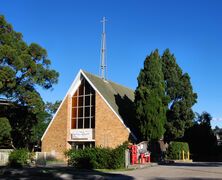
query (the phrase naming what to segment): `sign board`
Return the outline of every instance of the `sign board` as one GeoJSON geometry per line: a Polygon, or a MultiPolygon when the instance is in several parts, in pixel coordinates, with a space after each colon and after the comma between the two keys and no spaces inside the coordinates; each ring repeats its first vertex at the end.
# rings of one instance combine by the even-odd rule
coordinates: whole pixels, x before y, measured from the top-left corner
{"type": "Polygon", "coordinates": [[[76,140],[93,140],[94,129],[72,129],[71,132],[71,139],[76,140]]]}

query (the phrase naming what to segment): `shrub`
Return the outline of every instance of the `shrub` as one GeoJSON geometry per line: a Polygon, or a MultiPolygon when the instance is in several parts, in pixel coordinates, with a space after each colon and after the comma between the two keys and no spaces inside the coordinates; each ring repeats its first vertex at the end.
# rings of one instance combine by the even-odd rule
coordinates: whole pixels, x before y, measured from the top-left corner
{"type": "Polygon", "coordinates": [[[76,168],[87,169],[115,169],[124,167],[125,159],[125,149],[127,148],[127,144],[126,143],[120,146],[119,146],[115,149],[97,147],[93,148],[88,148],[77,150],[69,150],[66,154],[68,158],[68,164],[76,168]]]}
{"type": "Polygon", "coordinates": [[[9,156],[9,165],[12,167],[24,167],[22,166],[28,165],[28,163],[30,159],[30,155],[28,150],[26,149],[18,149],[16,150],[11,152],[9,156]]]}
{"type": "Polygon", "coordinates": [[[112,150],[111,155],[112,153],[112,158],[110,168],[113,169],[124,168],[125,164],[125,150],[127,149],[128,145],[128,143],[123,143],[123,144],[119,146],[115,149],[112,150]]]}
{"type": "Polygon", "coordinates": [[[189,150],[189,148],[188,143],[184,142],[174,142],[174,141],[170,143],[169,146],[167,153],[167,157],[170,159],[182,159],[182,151],[184,151],[185,155],[186,153],[186,156],[189,150]]]}

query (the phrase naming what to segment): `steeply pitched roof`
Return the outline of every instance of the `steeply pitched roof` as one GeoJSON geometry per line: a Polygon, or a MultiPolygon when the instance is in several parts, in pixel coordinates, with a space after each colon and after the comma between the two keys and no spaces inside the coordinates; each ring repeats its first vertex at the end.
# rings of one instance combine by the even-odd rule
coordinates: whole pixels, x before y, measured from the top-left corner
{"type": "Polygon", "coordinates": [[[95,88],[105,101],[110,107],[111,109],[117,116],[124,125],[129,128],[130,129],[128,129],[132,136],[135,140],[137,139],[134,134],[133,127],[135,120],[134,115],[135,115],[133,106],[134,96],[134,92],[133,90],[123,86],[110,81],[105,81],[101,78],[85,71],[80,70],[68,91],[52,119],[44,133],[41,139],[42,141],[49,128],[53,122],[66,98],[68,95],[75,91],[75,87],[77,86],[80,79],[80,76],[83,75],[89,82],[95,88]]]}
{"type": "Polygon", "coordinates": [[[134,92],[133,90],[123,86],[115,83],[111,81],[108,81],[104,80],[101,78],[85,71],[83,71],[84,73],[89,79],[96,87],[97,89],[112,107],[116,112],[117,113],[120,115],[118,111],[119,108],[117,103],[116,100],[116,96],[120,95],[122,99],[125,96],[130,99],[133,103],[134,99],[134,92]]]}
{"type": "Polygon", "coordinates": [[[134,122],[135,120],[134,115],[135,115],[133,106],[134,96],[134,92],[133,90],[123,86],[115,83],[111,81],[106,81],[99,77],[85,71],[82,71],[89,80],[97,89],[106,101],[121,119],[127,127],[129,127],[132,132],[133,121],[134,122]]]}

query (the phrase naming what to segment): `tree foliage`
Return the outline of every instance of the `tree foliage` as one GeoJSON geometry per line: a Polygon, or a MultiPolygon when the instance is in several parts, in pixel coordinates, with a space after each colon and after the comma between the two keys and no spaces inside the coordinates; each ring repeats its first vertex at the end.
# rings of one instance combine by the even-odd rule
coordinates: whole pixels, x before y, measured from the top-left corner
{"type": "Polygon", "coordinates": [[[47,51],[36,43],[32,43],[29,45],[24,42],[21,33],[14,31],[12,25],[6,22],[4,16],[0,16],[0,95],[15,102],[20,105],[26,106],[35,113],[44,110],[44,104],[41,97],[36,88],[39,86],[47,89],[51,88],[53,84],[57,83],[58,76],[58,72],[50,69],[51,62],[47,56],[47,51]]]}
{"type": "Polygon", "coordinates": [[[201,161],[209,161],[214,156],[214,152],[216,145],[216,138],[211,127],[210,123],[212,119],[211,115],[209,113],[205,112],[204,111],[201,115],[199,114],[196,115],[196,118],[193,126],[185,131],[184,139],[189,143],[191,154],[192,152],[193,158],[194,160],[201,161]]]}
{"type": "Polygon", "coordinates": [[[53,116],[57,110],[61,102],[62,101],[57,100],[55,103],[49,102],[48,101],[45,105],[45,111],[38,113],[36,117],[37,119],[37,124],[35,124],[32,128],[32,136],[31,141],[34,142],[39,142],[40,144],[40,140],[47,127],[51,120],[53,116]]]}
{"type": "Polygon", "coordinates": [[[6,118],[0,118],[0,147],[3,147],[9,145],[9,143],[11,140],[11,131],[12,129],[8,119],[6,118]]]}
{"type": "Polygon", "coordinates": [[[60,100],[55,101],[54,103],[50,102],[46,102],[45,108],[47,113],[50,115],[50,120],[52,117],[56,112],[62,101],[60,100]]]}
{"type": "Polygon", "coordinates": [[[141,135],[143,140],[156,140],[160,139],[163,135],[165,130],[164,131],[164,127],[166,116],[166,99],[164,93],[165,88],[164,81],[164,77],[162,71],[161,63],[159,54],[157,49],[148,56],[146,58],[144,62],[144,67],[141,71],[137,79],[138,81],[138,86],[135,92],[135,100],[136,116],[138,123],[139,131],[141,135]]]}
{"type": "Polygon", "coordinates": [[[165,93],[169,98],[168,108],[167,113],[167,120],[165,126],[166,130],[165,135],[165,139],[169,141],[183,136],[185,130],[192,126],[192,122],[195,116],[192,110],[192,106],[196,103],[197,94],[193,92],[192,86],[191,84],[189,75],[187,73],[183,73],[182,70],[176,62],[176,58],[170,52],[168,48],[163,54],[161,60],[162,58],[162,70],[163,70],[165,85],[166,83],[165,93]]]}
{"type": "Polygon", "coordinates": [[[59,74],[54,70],[50,68],[51,62],[47,56],[47,51],[39,45],[35,43],[28,44],[24,41],[21,33],[15,31],[12,26],[5,20],[4,16],[0,15],[0,97],[9,102],[8,105],[0,104],[0,117],[6,117],[10,122],[12,129],[11,133],[13,141],[16,147],[26,147],[33,143],[36,128],[39,124],[40,120],[43,116],[45,109],[44,103],[38,91],[38,88],[48,89],[52,88],[53,84],[57,83],[59,74]]]}
{"type": "Polygon", "coordinates": [[[144,67],[141,71],[138,77],[138,86],[135,92],[135,106],[138,123],[139,130],[143,138],[159,138],[161,133],[165,132],[164,139],[168,141],[183,137],[185,130],[192,126],[192,123],[195,116],[192,110],[192,106],[196,103],[197,95],[193,91],[189,75],[186,73],[184,73],[177,63],[174,55],[170,53],[169,49],[166,49],[160,58],[157,50],[145,59],[144,67]],[[162,127],[164,123],[164,128],[162,127]]]}

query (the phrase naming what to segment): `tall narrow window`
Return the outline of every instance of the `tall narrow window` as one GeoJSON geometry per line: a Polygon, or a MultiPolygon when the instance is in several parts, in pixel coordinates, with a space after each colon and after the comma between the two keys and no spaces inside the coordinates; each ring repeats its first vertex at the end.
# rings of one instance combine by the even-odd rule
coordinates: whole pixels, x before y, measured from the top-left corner
{"type": "Polygon", "coordinates": [[[85,78],[83,78],[79,87],[75,93],[72,98],[72,115],[71,128],[74,129],[91,128],[95,128],[95,90],[93,89],[85,78]]]}

